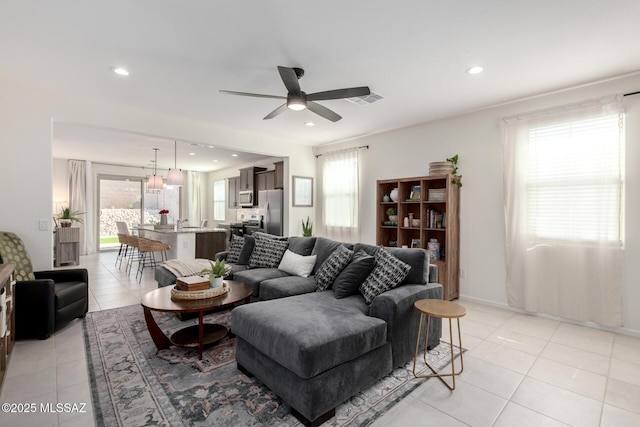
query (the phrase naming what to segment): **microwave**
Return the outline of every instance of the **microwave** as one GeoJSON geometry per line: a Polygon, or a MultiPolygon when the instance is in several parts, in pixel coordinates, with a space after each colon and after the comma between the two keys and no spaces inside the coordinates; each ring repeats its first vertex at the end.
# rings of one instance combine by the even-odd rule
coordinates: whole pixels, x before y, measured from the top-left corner
{"type": "Polygon", "coordinates": [[[238,192],[238,205],[241,207],[245,208],[249,208],[254,206],[254,192],[251,190],[247,190],[243,191],[238,192]]]}

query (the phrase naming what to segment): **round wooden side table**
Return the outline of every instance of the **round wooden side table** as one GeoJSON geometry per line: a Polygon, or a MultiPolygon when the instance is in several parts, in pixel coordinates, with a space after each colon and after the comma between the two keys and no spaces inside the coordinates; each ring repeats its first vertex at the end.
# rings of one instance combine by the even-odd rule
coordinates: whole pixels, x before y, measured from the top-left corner
{"type": "Polygon", "coordinates": [[[455,377],[464,371],[463,359],[460,326],[460,318],[466,315],[466,309],[459,304],[446,300],[425,299],[414,302],[415,309],[419,311],[420,316],[416,341],[413,369],[413,373],[416,378],[424,378],[437,377],[451,390],[455,390],[455,377]],[[449,320],[449,325],[451,361],[451,374],[439,374],[428,364],[427,357],[427,346],[431,316],[449,320]],[[416,363],[418,356],[422,323],[424,315],[428,316],[424,340],[424,354],[423,356],[425,364],[432,372],[432,374],[424,375],[416,375],[416,363]],[[455,373],[455,362],[453,346],[452,319],[456,319],[457,323],[460,355],[460,371],[455,373]],[[452,377],[452,385],[449,385],[442,377],[452,377]]]}

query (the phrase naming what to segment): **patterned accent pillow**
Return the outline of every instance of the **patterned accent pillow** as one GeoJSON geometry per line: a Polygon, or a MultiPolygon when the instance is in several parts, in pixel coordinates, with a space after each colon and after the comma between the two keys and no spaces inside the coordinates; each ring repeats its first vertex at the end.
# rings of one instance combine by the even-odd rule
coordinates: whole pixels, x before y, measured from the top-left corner
{"type": "Polygon", "coordinates": [[[342,245],[335,249],[331,254],[316,271],[315,276],[317,287],[316,291],[320,292],[331,288],[332,284],[338,276],[345,268],[351,260],[354,252],[346,247],[346,246],[342,245]]]}
{"type": "Polygon", "coordinates": [[[16,265],[14,270],[16,281],[22,281],[35,280],[35,276],[33,272],[31,261],[23,242],[16,234],[9,232],[0,232],[0,263],[12,263],[16,265]]]}
{"type": "Polygon", "coordinates": [[[226,261],[230,263],[237,263],[239,259],[242,248],[245,242],[244,237],[233,235],[228,255],[227,256],[226,261]]]}
{"type": "Polygon", "coordinates": [[[375,253],[376,264],[371,273],[365,280],[359,288],[367,304],[370,304],[376,296],[393,288],[403,281],[411,268],[411,266],[398,259],[385,249],[383,247],[375,253]]]}
{"type": "Polygon", "coordinates": [[[267,268],[277,268],[288,246],[288,240],[278,240],[260,236],[261,235],[255,235],[255,246],[249,260],[249,266],[252,268],[260,267],[267,268]]]}

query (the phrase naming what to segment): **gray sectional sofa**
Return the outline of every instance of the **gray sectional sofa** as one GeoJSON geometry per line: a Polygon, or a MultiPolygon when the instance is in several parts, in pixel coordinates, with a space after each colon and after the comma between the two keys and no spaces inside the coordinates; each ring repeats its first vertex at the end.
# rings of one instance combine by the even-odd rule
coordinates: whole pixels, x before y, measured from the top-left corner
{"type": "MultiPolygon", "coordinates": [[[[306,425],[318,425],[334,416],[336,406],[412,359],[419,317],[412,306],[415,301],[428,298],[442,299],[442,286],[437,283],[437,268],[429,265],[426,251],[419,249],[381,248],[365,244],[345,244],[321,237],[298,237],[280,238],[268,235],[253,235],[232,243],[233,253],[227,251],[217,254],[217,258],[232,259],[231,279],[253,284],[253,303],[237,307],[232,311],[231,328],[237,339],[236,357],[239,370],[257,378],[291,406],[293,414],[306,425]],[[397,286],[377,295],[368,294],[350,282],[354,276],[352,266],[361,267],[360,262],[375,260],[371,265],[382,265],[390,253],[394,261],[400,260],[406,274],[397,286]],[[272,239],[273,252],[281,252],[284,247],[306,262],[316,260],[308,278],[280,270],[274,262],[281,253],[266,262],[257,259],[256,252],[265,252],[264,239],[272,239]],[[324,283],[329,267],[337,262],[339,253],[335,253],[342,245],[341,252],[353,251],[352,259],[334,280],[336,288],[317,292],[318,282],[324,283]]],[[[431,319],[428,347],[432,348],[439,344],[441,333],[441,319],[431,319]]]]}

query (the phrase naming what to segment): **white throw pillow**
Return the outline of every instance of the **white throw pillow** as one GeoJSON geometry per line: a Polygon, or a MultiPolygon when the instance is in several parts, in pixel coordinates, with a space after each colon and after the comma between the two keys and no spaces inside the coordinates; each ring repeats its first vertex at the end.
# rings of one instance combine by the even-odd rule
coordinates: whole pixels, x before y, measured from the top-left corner
{"type": "Polygon", "coordinates": [[[311,274],[316,263],[317,255],[303,256],[295,253],[287,249],[284,254],[280,263],[278,269],[292,275],[307,277],[311,274]]]}

